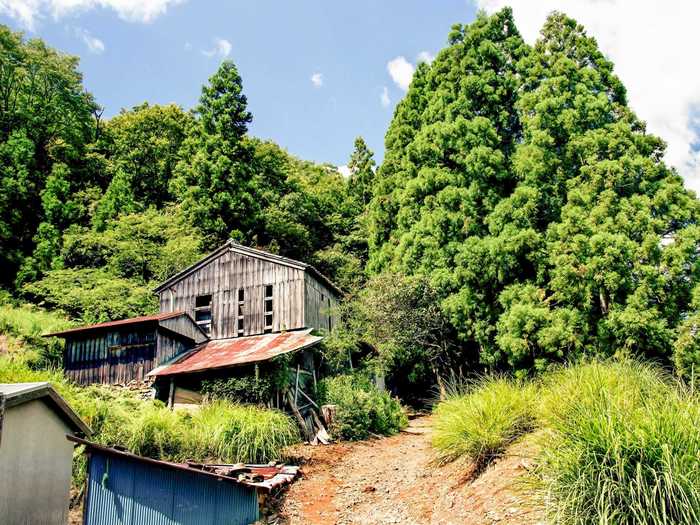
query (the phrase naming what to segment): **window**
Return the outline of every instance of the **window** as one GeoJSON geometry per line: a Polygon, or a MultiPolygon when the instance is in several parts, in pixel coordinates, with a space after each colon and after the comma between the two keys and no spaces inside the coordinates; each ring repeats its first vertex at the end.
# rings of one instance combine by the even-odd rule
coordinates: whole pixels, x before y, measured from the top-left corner
{"type": "Polygon", "coordinates": [[[238,291],[238,296],[237,319],[237,335],[240,336],[244,335],[244,314],[245,294],[245,290],[241,287],[238,291]]]}
{"type": "Polygon", "coordinates": [[[210,334],[212,321],[212,314],[211,309],[212,295],[203,295],[201,296],[197,296],[195,302],[195,323],[203,329],[206,334],[210,334]]]}
{"type": "Polygon", "coordinates": [[[270,333],[273,328],[273,285],[265,285],[264,308],[264,316],[265,324],[264,329],[265,333],[270,333]]]}

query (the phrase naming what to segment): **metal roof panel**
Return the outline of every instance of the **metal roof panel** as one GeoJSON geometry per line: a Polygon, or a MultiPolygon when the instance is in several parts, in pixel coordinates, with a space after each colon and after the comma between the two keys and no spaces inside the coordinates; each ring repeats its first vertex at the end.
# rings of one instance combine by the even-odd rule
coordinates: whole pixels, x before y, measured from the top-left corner
{"type": "Polygon", "coordinates": [[[168,376],[238,366],[268,360],[277,356],[312,346],[320,341],[323,337],[311,335],[311,329],[226,339],[212,340],[207,342],[170,363],[152,370],[148,376],[168,376]]]}

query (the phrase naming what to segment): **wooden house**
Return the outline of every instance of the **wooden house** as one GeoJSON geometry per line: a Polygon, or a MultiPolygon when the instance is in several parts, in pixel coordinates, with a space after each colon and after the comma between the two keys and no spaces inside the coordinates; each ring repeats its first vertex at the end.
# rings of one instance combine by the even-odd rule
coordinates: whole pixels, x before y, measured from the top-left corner
{"type": "Polygon", "coordinates": [[[335,323],[335,312],[341,293],[337,287],[310,265],[229,241],[214,252],[170,278],[154,290],[159,298],[160,312],[154,315],[103,323],[47,334],[66,339],[64,366],[69,377],[80,383],[126,383],[150,378],[169,377],[191,374],[255,364],[283,354],[305,349],[322,339],[310,332],[331,332],[335,323]]]}

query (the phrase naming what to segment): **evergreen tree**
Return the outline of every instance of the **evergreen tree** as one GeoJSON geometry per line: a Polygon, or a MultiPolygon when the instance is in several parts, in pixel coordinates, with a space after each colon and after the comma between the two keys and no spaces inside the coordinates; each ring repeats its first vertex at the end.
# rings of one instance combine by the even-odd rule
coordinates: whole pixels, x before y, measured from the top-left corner
{"type": "Polygon", "coordinates": [[[349,192],[357,201],[359,205],[363,208],[368,205],[372,197],[376,163],[373,157],[374,153],[370,150],[362,137],[357,137],[354,144],[354,150],[350,158],[348,165],[350,171],[349,184],[349,192]]]}
{"type": "Polygon", "coordinates": [[[695,358],[693,342],[688,340],[696,318],[691,296],[698,279],[698,200],[684,188],[679,176],[663,164],[664,143],[645,132],[645,127],[627,106],[625,89],[593,39],[579,25],[558,12],[549,17],[534,48],[523,46],[507,9],[489,18],[481,14],[471,26],[453,28],[449,44],[430,67],[420,66],[405,100],[400,103],[387,135],[387,155],[380,169],[371,206],[370,270],[376,273],[388,270],[427,275],[441,292],[442,305],[464,346],[478,349],[481,362],[493,367],[506,366],[524,372],[589,351],[598,354],[639,354],[670,359],[673,346],[684,349],[684,367],[695,358]]]}
{"type": "Polygon", "coordinates": [[[234,63],[225,60],[204,87],[196,111],[199,118],[191,127],[189,134],[182,147],[182,159],[175,168],[175,175],[170,187],[171,192],[183,203],[183,207],[192,222],[198,225],[206,237],[210,248],[232,237],[242,240],[254,227],[254,220],[259,214],[259,203],[253,199],[249,187],[252,176],[249,164],[252,157],[252,150],[243,139],[252,118],[246,107],[248,102],[242,92],[242,82],[234,63]]]}

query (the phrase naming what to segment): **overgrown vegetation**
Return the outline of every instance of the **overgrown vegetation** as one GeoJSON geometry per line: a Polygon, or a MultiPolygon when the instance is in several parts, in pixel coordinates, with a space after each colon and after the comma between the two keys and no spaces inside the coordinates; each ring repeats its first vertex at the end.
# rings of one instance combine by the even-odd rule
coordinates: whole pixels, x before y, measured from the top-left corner
{"type": "Polygon", "coordinates": [[[700,402],[693,391],[654,366],[634,361],[624,360],[601,362],[597,361],[561,368],[547,374],[538,382],[515,382],[501,378],[483,380],[469,393],[444,402],[437,407],[433,442],[439,459],[452,460],[464,456],[481,465],[503,453],[513,440],[531,430],[538,430],[534,437],[539,451],[529,485],[547,510],[553,523],[580,525],[605,523],[686,524],[697,523],[700,516],[700,437],[696,431],[700,422],[700,402]]]}
{"type": "MultiPolygon", "coordinates": [[[[159,459],[182,461],[188,459],[196,461],[241,462],[265,463],[283,458],[283,449],[301,439],[295,422],[282,412],[250,406],[244,406],[221,400],[206,405],[195,413],[168,409],[162,402],[141,400],[128,390],[118,390],[111,387],[97,385],[82,387],[69,383],[60,371],[48,369],[32,369],[19,357],[12,358],[0,356],[0,383],[49,381],[94,431],[93,440],[109,446],[120,445],[136,453],[159,459]]],[[[78,470],[75,482],[78,486],[82,472],[78,470]]],[[[82,460],[78,459],[78,467],[82,467],[82,460]]]]}
{"type": "Polygon", "coordinates": [[[63,346],[61,341],[51,338],[43,338],[43,334],[68,328],[72,324],[62,316],[28,304],[15,305],[10,300],[8,295],[0,293],[0,335],[4,336],[0,344],[0,357],[4,352],[9,353],[20,352],[23,359],[35,368],[59,366],[62,361],[63,346]]]}
{"type": "Polygon", "coordinates": [[[469,393],[454,396],[438,405],[435,410],[433,443],[439,462],[448,462],[463,457],[469,458],[474,464],[477,472],[504,453],[507,447],[524,434],[531,431],[535,425],[535,388],[531,385],[523,385],[509,379],[496,377],[484,379],[472,385],[469,393]]]}
{"type": "Polygon", "coordinates": [[[407,417],[400,403],[387,392],[380,391],[366,378],[359,375],[342,375],[322,380],[319,386],[320,398],[324,404],[337,405],[337,413],[330,430],[333,436],[348,440],[359,440],[369,438],[372,434],[379,435],[393,435],[408,424],[407,417]]]}

